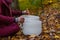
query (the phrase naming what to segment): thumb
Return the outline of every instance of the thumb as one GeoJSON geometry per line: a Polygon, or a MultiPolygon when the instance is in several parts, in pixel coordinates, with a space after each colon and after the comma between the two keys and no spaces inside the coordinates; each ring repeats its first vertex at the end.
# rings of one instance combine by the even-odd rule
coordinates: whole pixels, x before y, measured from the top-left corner
{"type": "Polygon", "coordinates": [[[22,19],[20,18],[25,18],[21,16],[19,17],[18,18],[18,22],[22,19]]]}
{"type": "Polygon", "coordinates": [[[27,9],[26,11],[27,15],[30,15],[30,11],[27,9]]]}

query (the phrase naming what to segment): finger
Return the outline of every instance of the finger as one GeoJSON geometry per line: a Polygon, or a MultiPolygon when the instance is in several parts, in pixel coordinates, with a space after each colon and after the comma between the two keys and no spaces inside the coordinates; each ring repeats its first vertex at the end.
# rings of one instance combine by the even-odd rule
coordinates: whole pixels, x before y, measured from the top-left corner
{"type": "Polygon", "coordinates": [[[29,10],[26,11],[27,15],[31,15],[30,14],[29,10]]]}

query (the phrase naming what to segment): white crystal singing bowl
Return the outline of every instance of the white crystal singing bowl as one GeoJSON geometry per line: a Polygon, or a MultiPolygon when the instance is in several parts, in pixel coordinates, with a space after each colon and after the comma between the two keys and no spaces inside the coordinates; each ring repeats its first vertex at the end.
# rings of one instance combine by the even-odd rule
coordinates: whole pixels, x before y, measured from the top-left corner
{"type": "Polygon", "coordinates": [[[23,33],[25,35],[30,35],[34,34],[35,35],[39,35],[42,31],[42,23],[39,18],[38,16],[30,15],[22,15],[25,19],[25,20],[22,27],[23,33]]]}

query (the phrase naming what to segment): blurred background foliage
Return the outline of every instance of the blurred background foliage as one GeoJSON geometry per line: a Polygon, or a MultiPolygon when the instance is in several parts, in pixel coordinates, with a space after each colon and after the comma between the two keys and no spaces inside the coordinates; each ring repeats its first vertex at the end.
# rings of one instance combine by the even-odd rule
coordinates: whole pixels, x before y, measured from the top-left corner
{"type": "Polygon", "coordinates": [[[38,12],[42,10],[40,9],[44,10],[44,6],[45,8],[47,4],[47,6],[51,6],[51,7],[60,9],[60,0],[14,0],[12,4],[13,8],[21,10],[26,10],[28,8],[30,11],[31,12],[35,13],[36,14],[41,12],[38,12]],[[15,5],[15,6],[14,7],[14,5],[15,5]]]}
{"type": "Polygon", "coordinates": [[[32,9],[36,10],[35,9],[40,7],[41,5],[41,0],[18,0],[19,6],[21,10],[25,10],[26,8],[34,10],[32,9]]]}
{"type": "Polygon", "coordinates": [[[58,3],[58,0],[18,0],[19,6],[19,7],[21,10],[25,10],[26,8],[31,9],[33,10],[34,8],[34,10],[38,8],[42,7],[42,4],[44,7],[45,4],[52,3],[51,5],[53,5],[53,7],[57,7],[60,6],[56,3],[58,3]]]}

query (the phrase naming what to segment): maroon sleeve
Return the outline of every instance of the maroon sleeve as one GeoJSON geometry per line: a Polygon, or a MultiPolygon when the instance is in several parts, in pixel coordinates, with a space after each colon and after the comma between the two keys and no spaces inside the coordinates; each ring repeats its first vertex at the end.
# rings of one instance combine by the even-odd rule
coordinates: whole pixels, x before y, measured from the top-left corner
{"type": "Polygon", "coordinates": [[[12,17],[0,15],[0,21],[3,23],[13,23],[14,21],[14,17],[12,17]]]}
{"type": "Polygon", "coordinates": [[[11,10],[12,12],[12,16],[18,16],[22,15],[22,11],[20,10],[11,10]]]}
{"type": "Polygon", "coordinates": [[[0,1],[0,15],[1,13],[1,3],[2,5],[1,0],[0,1]]]}

